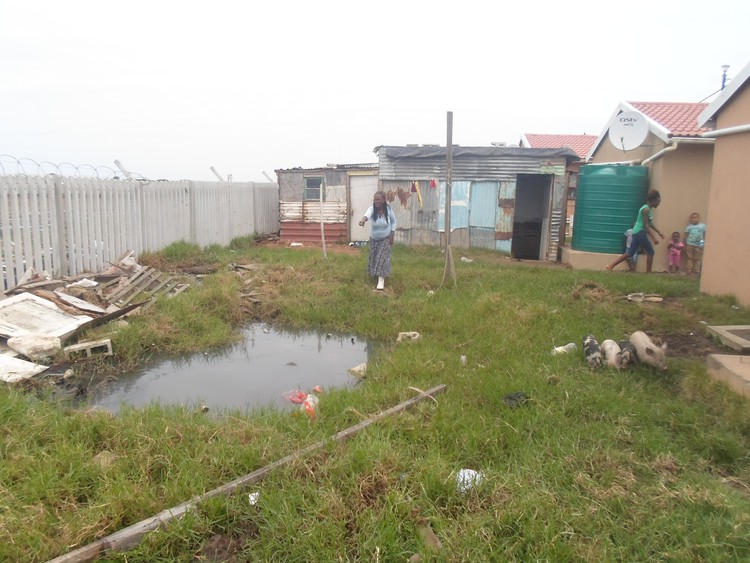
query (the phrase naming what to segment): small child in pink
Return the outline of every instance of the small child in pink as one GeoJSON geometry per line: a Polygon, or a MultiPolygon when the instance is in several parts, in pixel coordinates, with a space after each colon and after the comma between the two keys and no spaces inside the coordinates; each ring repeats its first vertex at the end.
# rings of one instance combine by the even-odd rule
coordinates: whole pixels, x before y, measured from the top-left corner
{"type": "Polygon", "coordinates": [[[669,273],[679,273],[681,258],[682,251],[685,245],[680,239],[680,232],[672,232],[672,238],[668,244],[668,257],[669,273]]]}

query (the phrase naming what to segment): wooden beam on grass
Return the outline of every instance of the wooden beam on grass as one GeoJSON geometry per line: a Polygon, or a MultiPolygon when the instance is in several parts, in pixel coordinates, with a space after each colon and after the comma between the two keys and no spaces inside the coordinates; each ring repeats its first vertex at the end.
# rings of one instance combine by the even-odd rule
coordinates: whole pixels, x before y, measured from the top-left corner
{"type": "Polygon", "coordinates": [[[230,493],[244,485],[260,481],[272,471],[299,459],[334,442],[340,442],[354,435],[383,418],[403,411],[425,399],[433,399],[433,395],[444,392],[447,387],[444,383],[426,391],[419,391],[419,395],[375,415],[326,439],[310,445],[248,474],[177,506],[166,510],[150,518],[139,522],[85,546],[51,560],[47,563],[77,563],[94,561],[107,551],[124,551],[138,545],[145,534],[161,527],[174,519],[183,517],[187,512],[205,500],[230,493]]]}

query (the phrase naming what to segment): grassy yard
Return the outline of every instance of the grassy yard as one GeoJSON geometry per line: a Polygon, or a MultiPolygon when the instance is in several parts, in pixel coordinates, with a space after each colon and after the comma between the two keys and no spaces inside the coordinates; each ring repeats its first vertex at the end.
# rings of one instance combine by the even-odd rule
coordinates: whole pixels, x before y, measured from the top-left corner
{"type": "Polygon", "coordinates": [[[316,419],[265,410],[250,417],[234,412],[204,414],[175,408],[125,409],[116,417],[90,409],[73,409],[40,393],[7,386],[0,390],[0,561],[44,561],[71,551],[179,504],[341,431],[440,383],[448,390],[401,413],[379,421],[345,442],[333,443],[269,474],[263,481],[208,501],[125,552],[107,551],[106,561],[720,561],[750,561],[750,413],[748,402],[707,378],[704,361],[707,324],[750,324],[750,311],[736,307],[733,299],[701,296],[697,281],[680,276],[577,271],[556,266],[516,262],[491,251],[454,249],[458,286],[442,285],[444,258],[439,249],[394,247],[394,275],[381,295],[365,274],[367,250],[330,251],[325,259],[320,249],[269,247],[239,240],[229,248],[199,249],[181,244],[141,259],[169,271],[201,262],[216,265],[219,270],[176,299],[163,299],[114,335],[115,366],[133,366],[152,350],[183,352],[195,346],[209,348],[231,341],[244,321],[254,319],[333,331],[349,331],[391,343],[368,368],[364,383],[355,390],[329,390],[322,395],[316,419]],[[626,372],[587,369],[580,345],[585,333],[618,340],[639,329],[678,347],[669,353],[666,375],[641,366],[626,372]],[[456,478],[462,468],[481,472],[482,480],[466,492],[457,491],[456,478]],[[663,295],[662,303],[634,303],[622,298],[633,291],[663,295]],[[531,398],[518,408],[507,406],[502,397],[521,390],[531,398]],[[578,353],[552,356],[551,348],[571,341],[578,343],[578,353]],[[394,341],[401,331],[418,331],[422,339],[408,345],[394,341]],[[229,268],[229,263],[259,265],[243,278],[229,268]],[[241,299],[251,289],[259,303],[241,299]],[[248,493],[259,493],[257,503],[249,502],[248,493]]]}

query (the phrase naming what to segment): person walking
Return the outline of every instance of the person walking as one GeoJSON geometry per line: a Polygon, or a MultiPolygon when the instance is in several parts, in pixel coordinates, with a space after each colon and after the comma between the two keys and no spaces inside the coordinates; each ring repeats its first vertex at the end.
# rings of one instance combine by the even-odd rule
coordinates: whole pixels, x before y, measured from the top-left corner
{"type": "Polygon", "coordinates": [[[663,240],[665,235],[653,224],[653,210],[659,206],[661,201],[660,193],[656,190],[652,189],[647,193],[647,202],[639,209],[634,226],[631,243],[626,252],[619,257],[613,262],[605,267],[610,271],[620,263],[631,258],[638,250],[639,246],[647,253],[646,272],[651,274],[654,254],[654,249],[649,240],[651,234],[654,245],[659,243],[656,234],[663,240]],[[653,231],[654,235],[649,231],[653,231]]]}
{"type": "Polygon", "coordinates": [[[685,229],[685,250],[687,259],[686,264],[686,273],[690,276],[696,276],[700,274],[701,269],[706,225],[700,222],[700,216],[696,211],[690,215],[690,222],[685,229]]]}
{"type": "Polygon", "coordinates": [[[360,226],[364,227],[365,223],[369,221],[371,234],[369,244],[368,274],[378,279],[376,287],[376,291],[384,291],[385,278],[391,276],[391,247],[394,242],[394,235],[396,228],[396,218],[394,212],[386,202],[386,194],[382,191],[377,191],[373,197],[373,205],[369,207],[359,222],[360,226]]]}

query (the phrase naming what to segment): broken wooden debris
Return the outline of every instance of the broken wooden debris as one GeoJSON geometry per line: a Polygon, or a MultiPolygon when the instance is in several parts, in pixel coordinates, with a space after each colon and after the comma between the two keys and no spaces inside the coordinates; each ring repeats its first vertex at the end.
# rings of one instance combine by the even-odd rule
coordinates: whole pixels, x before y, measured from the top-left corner
{"type": "Polygon", "coordinates": [[[358,433],[385,417],[404,411],[424,399],[445,391],[448,386],[441,384],[419,395],[378,413],[357,424],[318,442],[309,445],[267,465],[196,497],[175,507],[169,508],[156,515],[74,550],[49,561],[48,563],[79,563],[85,561],[93,561],[108,551],[125,551],[138,545],[147,533],[165,526],[173,520],[182,518],[191,510],[207,500],[223,495],[230,494],[242,486],[260,481],[274,470],[304,458],[313,452],[328,446],[332,443],[341,442],[358,433]]]}

